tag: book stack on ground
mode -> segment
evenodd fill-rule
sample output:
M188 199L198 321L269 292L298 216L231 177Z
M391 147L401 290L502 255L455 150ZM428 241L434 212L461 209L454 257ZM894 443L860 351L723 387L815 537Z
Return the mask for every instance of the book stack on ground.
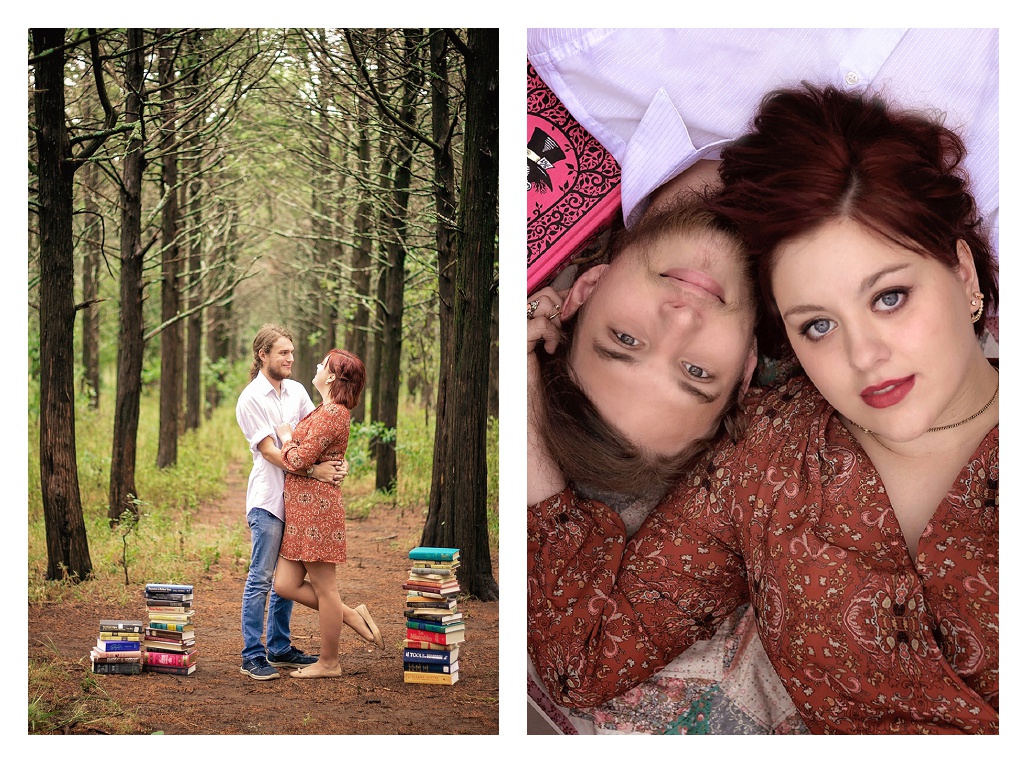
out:
M143 621L100 620L100 631L96 646L91 649L90 656L93 673L106 674L140 674L142 667L143 651L141 647L143 628Z
M462 614L457 609L460 588L456 575L459 564L459 550L450 548L418 547L410 551L409 556L413 563L408 578L403 587L407 592L405 613L407 630L404 645L404 682L452 685L459 680L459 644L463 642L465 627Z
M144 591L148 621L144 631L144 648L143 668L149 672L183 675L191 675L196 669L195 631L193 625L193 585L151 583L146 585Z

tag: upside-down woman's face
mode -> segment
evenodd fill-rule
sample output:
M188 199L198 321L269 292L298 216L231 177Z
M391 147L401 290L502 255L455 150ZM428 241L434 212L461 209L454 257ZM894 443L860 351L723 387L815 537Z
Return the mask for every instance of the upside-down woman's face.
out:
M963 241L958 243L959 266L954 268L889 241L853 221L840 218L778 248L772 275L772 291L797 359L828 402L852 422L897 442L913 440L932 427L947 424L979 409L981 395L990 396L994 382L982 386L974 375L986 364L973 331L971 298L978 285L971 255Z
M695 441L714 433L744 374L747 385L756 361L753 327L755 319L753 289L736 248L717 233L667 237L650 247L646 255L636 249L625 250L612 264L587 271L573 286L569 302L583 301L569 362L573 375L605 419L633 443L661 455L675 455Z

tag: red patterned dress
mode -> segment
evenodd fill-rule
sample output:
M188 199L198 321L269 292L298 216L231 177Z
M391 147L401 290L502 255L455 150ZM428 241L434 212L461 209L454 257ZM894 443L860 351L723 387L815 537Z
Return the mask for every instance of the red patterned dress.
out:
M562 704L588 708L624 692L664 666L696 640L708 638L744 601L751 601L766 652L811 733L998 733L998 427L984 438L928 524L912 559L880 478L869 458L808 380L801 377L749 398L751 425L741 443L723 445L652 512L629 543L619 518L606 506L577 497L570 489L528 509L528 650L548 691Z
M285 480L285 527L280 555L291 560L342 563L346 561L346 540L345 511L338 486L287 472ZM342 460L346 453L350 428L350 412L346 407L326 401L298 423L293 433L293 439L284 445L281 457L290 469L304 472L316 463L333 460Z

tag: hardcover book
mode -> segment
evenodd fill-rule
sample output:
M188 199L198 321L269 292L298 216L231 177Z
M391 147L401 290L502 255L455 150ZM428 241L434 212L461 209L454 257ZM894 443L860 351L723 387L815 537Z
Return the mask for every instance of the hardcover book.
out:
M193 664L186 666L179 666L152 664L147 664L141 666L148 672L178 675L191 675L196 671L197 665Z
M100 620L99 626L100 632L114 632L141 633L144 626L142 621L129 621L107 620Z
M454 561L458 560L460 551L454 548L432 547L416 547L409 552L409 558L415 560L442 561Z
M143 642L143 646L146 647L146 653L155 652L187 652L191 650L196 646L196 641L191 641L181 644L165 641L148 640Z
M143 652L138 648L133 651L111 652L105 652L101 651L94 646L90 652L90 659L95 662L139 662Z
M172 632L180 632L184 633L193 631L193 624L188 622L181 623L179 622L169 622L157 620L151 620L148 625L148 630L156 630Z
M570 258L589 248L609 231L620 208L621 175L619 166L611 154L579 124L540 77L529 61L527 69L527 291L529 295L546 284Z
M187 584L152 583L145 584L144 593L149 594L153 593L162 594L193 594L193 585Z
M463 614L459 612L451 612L444 610L438 610L414 608L412 609L406 609L404 613L408 619L419 620L434 623L446 624L462 620Z
M137 660L129 662L102 662L94 661L91 667L93 674L113 674L134 675L142 673L142 664Z
M417 648L405 648L403 652L403 658L405 662L418 662L432 664L452 664L457 661L459 654L459 647L455 646L449 650L421 649Z
M410 671L404 671L404 683L430 684L453 685L459 680L459 671L449 674Z
M411 641L415 641L428 642L436 644L456 644L465 641L465 630L460 630L444 633L407 627L406 638Z
M404 648L409 649L446 652L447 651L455 651L460 648L457 643L449 644L443 644L422 640L408 638L404 638Z
M148 606L155 604L178 604L180 605L190 603L194 600L193 594L171 593L154 593L146 593L146 602Z
M458 661L452 664L438 663L428 663L404 661L404 671L409 672L438 673L445 674L458 672L459 666Z
M101 631L99 635L99 639L106 641L132 641L139 642L142 638L142 634L138 633L118 632L113 632Z
M101 652L129 652L133 651L138 652L140 649L140 642L136 641L131 641L109 640L98 639L96 649Z
M193 649L188 651L179 653L164 652L153 650L147 651L143 660L144 664L149 665L186 666L196 663L196 650Z
M408 618L406 622L407 627L419 630L443 633L451 633L457 631L464 630L465 626L462 620L458 620L450 623L438 623L420 619Z

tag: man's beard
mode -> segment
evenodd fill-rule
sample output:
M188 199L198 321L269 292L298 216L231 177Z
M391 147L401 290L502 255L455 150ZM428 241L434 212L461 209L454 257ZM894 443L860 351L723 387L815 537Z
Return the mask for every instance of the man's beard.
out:
M267 374L272 380L281 381L291 377L291 369L286 373L284 374L275 367L269 366L267 370Z

